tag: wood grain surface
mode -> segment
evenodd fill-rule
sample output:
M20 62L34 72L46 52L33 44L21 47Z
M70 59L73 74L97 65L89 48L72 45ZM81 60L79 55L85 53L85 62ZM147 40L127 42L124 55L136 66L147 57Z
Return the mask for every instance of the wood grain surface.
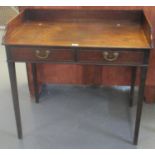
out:
M130 83L131 68L115 67L100 67L92 65L91 66L73 65L61 65L39 64L37 68L38 70L38 74L39 82L40 84L45 83L69 84L76 84L97 85L104 85L108 86L115 85L129 85ZM40 7L20 7L21 12L23 9L28 8L42 8L46 9L48 8L56 10L59 9L72 9L82 10L86 8L92 10L90 9L96 10L100 9L107 10L139 10L143 9L144 10L147 17L150 21L153 28L153 37L154 39L155 38L155 29L154 31L155 23L155 7L149 7L151 6L145 7L130 6L124 7L125 6L115 7L106 6L94 7L84 7L80 6L68 7L61 6L57 7L51 7L44 6ZM155 101L155 60L155 50L153 49L151 53L151 54L149 62L149 69L147 77L147 81L146 85L145 96L147 102L150 103ZM31 64L27 64L28 71L29 85L31 95L33 96L33 88L31 74ZM123 76L118 75L119 72L123 72ZM139 72L138 70L137 74L138 76ZM61 73L58 71L61 70ZM138 80L137 78L137 82L138 84ZM154 43L155 41L153 38Z

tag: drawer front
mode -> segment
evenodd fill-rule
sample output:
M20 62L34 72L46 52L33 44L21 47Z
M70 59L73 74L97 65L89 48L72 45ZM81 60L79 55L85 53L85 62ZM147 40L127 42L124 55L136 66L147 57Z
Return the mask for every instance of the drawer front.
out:
M137 51L125 51L99 50L77 50L77 54L75 57L75 51L72 49L55 49L42 47L42 48L33 47L29 48L19 47L11 47L10 54L11 60L14 61L34 62L39 61L61 62L83 63L93 64L120 64L139 65L143 64L143 58L144 52Z
M10 55L12 60L15 61L49 61L53 62L66 61L73 61L73 57L74 55L72 51L73 50L67 49L58 49L42 48L26 48L16 47L12 47L10 51L11 53Z
M139 51L109 51L111 50L107 51L95 51L81 50L79 53L79 61L82 62L92 63L96 63L99 62L97 63L110 64L143 64L143 57L144 53Z

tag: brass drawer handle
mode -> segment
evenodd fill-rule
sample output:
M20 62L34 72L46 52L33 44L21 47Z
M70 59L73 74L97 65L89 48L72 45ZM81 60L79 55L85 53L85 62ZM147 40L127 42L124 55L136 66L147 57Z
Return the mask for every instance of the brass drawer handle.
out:
M41 50L36 50L35 54L36 52L36 57L40 59L47 59L49 56L50 52L51 51L47 50L44 52L39 51Z
M119 58L119 53L117 52L108 52L106 51L102 53L103 57L106 61L110 61L111 62L117 60L118 56Z

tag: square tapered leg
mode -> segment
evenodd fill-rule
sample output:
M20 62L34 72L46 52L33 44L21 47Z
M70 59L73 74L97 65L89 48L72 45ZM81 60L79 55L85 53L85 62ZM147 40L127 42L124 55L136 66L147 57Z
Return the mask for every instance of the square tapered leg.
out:
M20 138L21 140L23 136L22 131L21 117L20 110L18 95L17 84L16 76L15 63L13 62L8 62L8 67L10 80L11 86L12 96L14 109L16 122L17 128L17 132L19 140Z

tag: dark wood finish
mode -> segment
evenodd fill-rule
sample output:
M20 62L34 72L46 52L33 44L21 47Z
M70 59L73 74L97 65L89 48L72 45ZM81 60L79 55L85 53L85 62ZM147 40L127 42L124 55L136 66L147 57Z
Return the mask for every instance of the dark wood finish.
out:
M86 65L94 65L97 67L99 65L133 67L139 67L142 69L141 76L139 94L137 108L137 112L135 128L134 144L137 144L139 131L141 114L144 95L143 96L150 49L153 47L151 33L152 31L148 21L142 11L104 11L100 10L96 11L92 10L83 11L73 10L65 10L55 11L35 9L37 10L28 10L23 13L22 12L23 18L19 15L20 20L15 17L15 24L17 19L20 24L15 27L17 28L11 28L11 23L9 26L3 42L6 47L10 49L7 52L7 59L9 64L16 62L29 62L33 64L38 63L58 63ZM37 87L37 76L36 66L33 65L32 68L36 100L38 100ZM13 88L15 89L15 93L13 93L14 102L18 105L17 85L15 81ZM15 68L10 69L10 65L9 67L10 73L12 69L11 81L15 80ZM18 115L19 119L18 122L20 122L20 115ZM101 71L100 66L97 70ZM116 17L113 19L113 14ZM99 73L95 72L96 76ZM19 113L15 112L16 116ZM18 111L19 106L16 107Z
M46 60L47 61L73 61L73 55L74 57L73 50L67 49L68 50L62 49L54 49L47 47L26 47L28 48L22 47L12 47L11 55L12 57L11 59L15 61L25 61L26 59L27 63L29 61L42 61ZM47 54L47 58L44 58L46 55ZM37 53L37 51L40 51L40 53ZM45 52L49 51L49 53L47 53Z
M98 51L100 50L96 51L92 50L93 51L89 50L80 50L79 53L79 60L82 62L88 62L95 63L99 62L106 63L112 63L109 61L107 61L104 57L104 52L108 52L109 54L115 52L117 52L119 54L117 59L113 61L112 61L113 63L124 64L128 63L129 64L142 64L143 58L143 53L141 52L133 51L133 53L130 52L132 51L127 51L127 53L124 49L124 51L114 50L106 50Z
M145 15L142 21L143 23L144 34L145 33L147 41L149 42L149 45L150 43L153 48L153 29L150 22Z
M134 96L134 92L135 88L134 90L135 86L136 78L137 68L136 67L132 67L131 81L131 86L130 95L129 106L132 107L133 105Z
M141 119L143 105L144 95L145 86L147 71L147 67L141 67L141 70L140 83L138 96L137 107L136 117L135 126L134 137L133 142L136 146L138 143L139 132ZM144 63L148 63L149 53L150 52L146 53L145 52L144 59Z
M145 67L144 66L141 70L141 80L140 82L139 93L137 107L136 118L135 125L134 138L133 142L136 146L138 144L138 140L140 125L142 111L143 105L144 95L143 97L144 93L145 83L147 71L147 68Z
M19 103L18 94L17 85L16 74L15 67L15 63L13 62L8 62L8 68L10 80L12 95L14 109L16 122L18 137L20 139L22 139L23 135L22 132L21 117ZM9 57L9 49L10 48L6 47L7 56Z
M10 59L14 61L20 62L24 61L29 62L36 61L34 62L41 61L45 61L50 63L53 62L68 62L66 63L72 62L76 63L76 62L92 64L114 64L121 65L125 64L130 65L142 65L143 63L143 54L145 54L141 51L135 50L124 51L120 50L111 50L107 49L101 50L78 50L78 48L75 48L75 50L71 49L60 49L62 48L56 49L48 47L26 47L28 48L22 47L12 47L11 54L10 52L11 57ZM104 58L104 52L108 52L110 54L116 52L118 53L118 57L117 59L113 61L109 61ZM38 55L37 51L41 51L40 52ZM45 53L48 51L49 53ZM47 57L45 57L46 55L47 54ZM41 56L42 58L39 57Z
M144 12L140 11L103 11L95 11L89 10L85 11L71 10L58 10L60 11L55 10L49 11L51 10L39 10L31 10L25 11L23 17L25 19L18 23L20 26L17 25L16 29L10 29L10 33L8 34L4 40L4 44L15 45L30 45L57 46L68 47L72 46L87 47L114 48L150 48L150 44L146 38L145 31L145 26L141 25L141 21L146 19L142 16ZM115 14L115 19L113 19L113 14ZM30 16L31 12L34 14ZM119 34L119 39L117 38ZM38 19L40 16L40 20ZM15 21L19 19L17 18Z
M35 63L32 63L32 74L33 72L32 76L33 75L32 79L33 77L33 82L35 90L34 88L35 99L35 102L38 103L39 103L39 97L38 86L37 73L37 68Z
M38 77L40 79L40 83L46 83L65 84L86 84L90 85L93 84L98 83L98 85L105 85L109 86L116 85L114 86L119 85L123 86L130 85L131 68L129 66L128 68L116 67L108 68L110 67L100 67L101 72L100 76L99 73L97 78L95 78L96 69L98 70L99 67L95 67L94 65L88 66L87 65L87 70L85 68L86 68L84 65L76 65L78 66L73 65L72 68L72 72L74 72L75 76L71 74L65 74L66 72L70 72L70 67L67 67L69 66L65 64L57 65L52 65L46 64L48 65L39 65L38 69L37 67L38 75L43 72L45 74ZM59 9L69 10L67 9L78 10L82 10L86 9L95 10L144 10L145 14L150 21L153 28L154 26L155 28L155 7L147 6L122 6L113 6L115 7L109 6L100 6L95 7L95 6L91 7L75 6L70 7L68 6L61 6L57 7L53 6L46 6L34 7L27 6L29 7L19 7L21 12L23 9L28 8L39 8L61 10ZM149 70L147 75L147 79L145 93L145 99L147 103L151 103L155 101L155 69L154 71L155 65L155 55L154 48L151 53L151 54L149 62ZM33 97L33 90L34 92L32 81L30 80L29 85L30 89L30 93ZM31 68L29 64L28 75L29 79L31 79ZM63 68L65 70L62 72L64 73L60 74L56 71L59 70ZM123 76L119 76L118 72L122 72L126 75ZM56 74L51 74L50 70L54 70ZM136 85L138 85L140 80L136 80ZM155 35L155 31L153 31L153 38ZM86 70L88 74L89 76L90 77L86 76ZM62 74L64 78L62 80ZM40 85L39 89L41 86L41 84ZM89 72L88 70L89 67Z

